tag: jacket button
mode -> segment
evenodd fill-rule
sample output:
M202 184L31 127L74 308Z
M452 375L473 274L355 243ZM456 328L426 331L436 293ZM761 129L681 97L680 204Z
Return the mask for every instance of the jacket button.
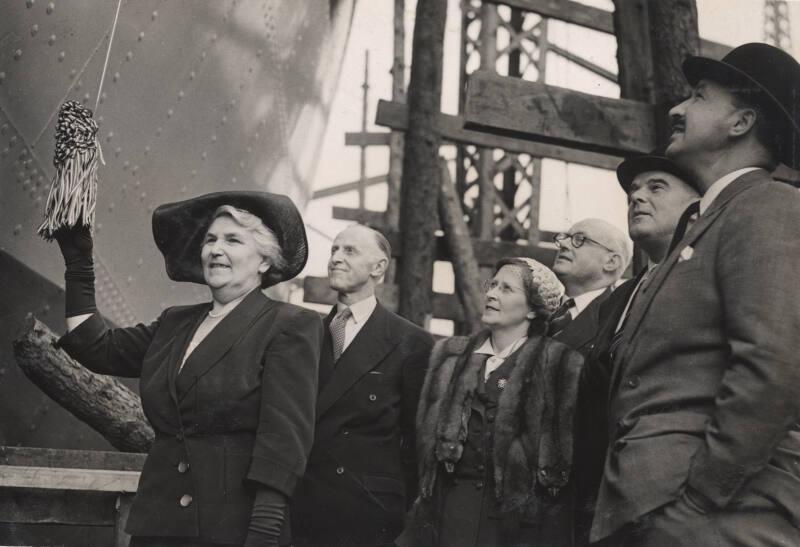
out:
M179 433L175 435L176 441L177 439L180 443L181 442L184 440L184 437L182 433Z
M189 468L189 464L184 461L182 461L178 463L177 469L179 473L186 473L186 472Z
M368 394L370 395L368 397L369 401L374 402L377 400L377 396L374 394Z
M347 436L351 433L350 432L349 430L343 430L342 433L342 435Z
M483 481L479 481L475 483L475 488L479 490L483 488L484 486L484 485Z
M344 468L340 466L336 468L336 474L341 475L344 473Z
M627 384L629 388L634 389L638 387L640 383L640 378L636 375L632 376L628 379Z
M193 500L192 496L187 494L184 494L180 499L178 504L182 507L186 507L190 506Z
M477 467L478 472L479 471L483 471L485 470L485 466L483 464L479 464Z

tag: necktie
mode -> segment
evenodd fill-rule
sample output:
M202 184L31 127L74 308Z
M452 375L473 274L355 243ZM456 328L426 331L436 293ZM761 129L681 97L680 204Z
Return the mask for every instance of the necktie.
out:
M346 307L335 315L329 326L329 329L332 337L334 362L338 360L343 352L344 348L345 334L345 326L348 320L352 316L352 312L349 307Z
M624 316L618 328L614 334L610 342L608 352L612 359L620 343L632 309L637 298L643 288L648 282L656 268L654 267L646 270L642 275L641 279L634 289L629 299L628 305L624 312Z
M554 313L550 322L550 330L551 336L557 334L565 328L573 320L572 315L569 310L576 305L573 298L567 298Z
M699 213L700 205L700 201L695 201L687 207L681 216L669 247L669 254L678 245Z

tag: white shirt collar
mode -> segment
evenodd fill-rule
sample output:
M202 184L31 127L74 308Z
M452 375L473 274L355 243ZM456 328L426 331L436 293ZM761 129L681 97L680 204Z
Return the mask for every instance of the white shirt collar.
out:
M585 309L590 303L608 289L605 287L602 288L586 292L574 297L570 296L574 302L574 306L569 309L569 311L573 319Z
M473 351L474 353L485 354L504 360L506 358L517 349L526 341L528 337L524 336L518 339L503 350L501 352L497 353L494 348L491 341L491 336L489 336L480 347Z
M374 294L373 294L349 306L340 302L337 302L337 313L341 312L344 308L349 307L352 313L352 319L357 325L369 318L377 305L377 300Z
M720 178L711 185L701 198L699 206L699 214L702 215L725 188L742 175L748 172L760 169L757 167L747 167L745 168L739 169Z

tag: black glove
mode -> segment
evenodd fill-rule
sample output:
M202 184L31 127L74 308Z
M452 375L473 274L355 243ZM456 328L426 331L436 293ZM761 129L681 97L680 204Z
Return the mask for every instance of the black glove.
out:
M278 547L285 514L287 499L281 492L268 487L262 487L257 491L252 513L248 533L244 547Z
M92 250L93 242L90 230L87 226L80 225L70 228L61 228L53 235L58 243L65 262L65 316L70 317L97 312L94 284L95 281Z

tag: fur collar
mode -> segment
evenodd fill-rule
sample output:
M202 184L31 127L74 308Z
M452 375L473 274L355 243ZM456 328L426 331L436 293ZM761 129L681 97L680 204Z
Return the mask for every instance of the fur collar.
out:
M573 426L579 376L583 361L581 356L561 343L546 337L532 336L508 358L517 361L500 397L494 427L493 470L497 497L502 513L533 519L542 512L541 502L551 503L570 478L573 444ZM418 457L420 468L420 494L422 498L432 497L439 472L451 472L463 453L472 400L478 385L481 360L472 358L473 352L489 335L485 331L471 338L455 337L439 341L433 349L417 412Z

